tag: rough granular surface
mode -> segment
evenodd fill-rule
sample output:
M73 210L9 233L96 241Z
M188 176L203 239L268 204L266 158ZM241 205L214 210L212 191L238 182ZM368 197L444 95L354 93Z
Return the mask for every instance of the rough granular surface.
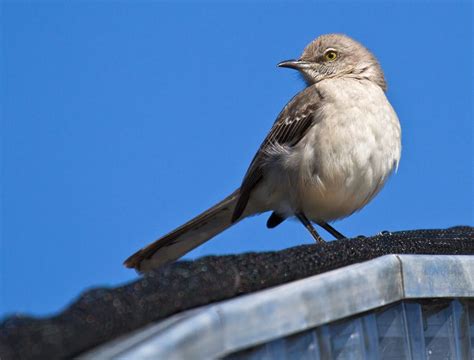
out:
M239 255L211 256L192 261L177 262L154 272L150 272L136 281L116 288L97 288L84 293L62 313L48 318L38 318L15 316L5 319L0 325L0 359L51 359L72 357L114 338L184 310L267 288L389 254L401 254L474 255L474 227L455 227L450 229L405 231L363 238L337 240L325 244L303 245L276 252L248 253Z

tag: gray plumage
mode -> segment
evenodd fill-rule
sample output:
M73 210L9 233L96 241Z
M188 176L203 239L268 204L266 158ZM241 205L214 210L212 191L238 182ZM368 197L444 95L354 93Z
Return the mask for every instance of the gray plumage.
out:
M382 70L376 59L364 46L344 35L330 34L318 37L306 47L300 59L282 62L278 66L294 68L300 72L307 86L284 107L253 159L240 188L225 199L197 217L136 253L125 261L126 266L145 271L175 260L245 217L268 211L274 211L267 226L274 227L290 216L302 216L318 224L324 224L348 216L366 205L380 190L391 173L397 168L401 152L401 132L398 119L385 94L386 84Z

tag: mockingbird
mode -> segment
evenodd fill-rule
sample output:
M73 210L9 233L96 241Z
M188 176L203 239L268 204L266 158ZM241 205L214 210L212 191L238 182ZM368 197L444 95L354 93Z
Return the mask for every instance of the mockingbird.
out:
M365 206L381 189L389 176L398 166L401 153L401 130L397 116L385 95L386 85L382 69L374 56L361 44L345 35L329 34L320 36L307 46L298 60L283 61L277 66L295 69L299 71L307 85L305 89L292 98L279 115L252 161L240 187L226 198L203 213L132 255L124 262L125 266L143 271L160 266L175 260L246 217L268 211L272 211L267 223L267 228L273 228L288 218L294 216L307 228L316 241L323 242L311 223L316 223L337 238L345 237L327 223L348 216Z

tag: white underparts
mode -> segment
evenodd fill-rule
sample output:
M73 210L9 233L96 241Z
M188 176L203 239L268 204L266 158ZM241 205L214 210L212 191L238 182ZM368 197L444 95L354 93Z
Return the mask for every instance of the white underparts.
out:
M331 79L315 85L324 98L324 104L314 115L314 125L297 145L291 148L279 146L272 149L267 160L263 179L252 195L253 200L251 206L254 211L275 210L279 213L289 216L301 211L312 221L330 221L345 217L362 208L375 196L398 165L401 152L401 133L398 118L381 88L370 81L350 79Z

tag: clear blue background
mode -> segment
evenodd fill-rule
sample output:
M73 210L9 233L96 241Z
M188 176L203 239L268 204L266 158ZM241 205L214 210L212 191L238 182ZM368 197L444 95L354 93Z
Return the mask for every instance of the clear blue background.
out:
M352 236L390 230L446 227L473 223L473 64L472 5L468 3L312 3L242 3L222 4L102 2L63 3L3 2L2 13L1 99L2 111L2 204L0 317L13 312L43 315L58 311L86 288L105 285L112 286L137 278L135 273L122 267L122 261L131 253L212 205L237 187L251 159L281 108L303 86L295 72L274 66L281 60L297 57L308 42L321 33L343 32L361 41L375 53L384 68L389 85L388 96L400 116L403 129L403 155L398 173L366 209L335 225L343 233ZM192 257L205 255L281 249L313 241L297 222L286 222L271 232L265 228L266 215L246 220L188 255Z

